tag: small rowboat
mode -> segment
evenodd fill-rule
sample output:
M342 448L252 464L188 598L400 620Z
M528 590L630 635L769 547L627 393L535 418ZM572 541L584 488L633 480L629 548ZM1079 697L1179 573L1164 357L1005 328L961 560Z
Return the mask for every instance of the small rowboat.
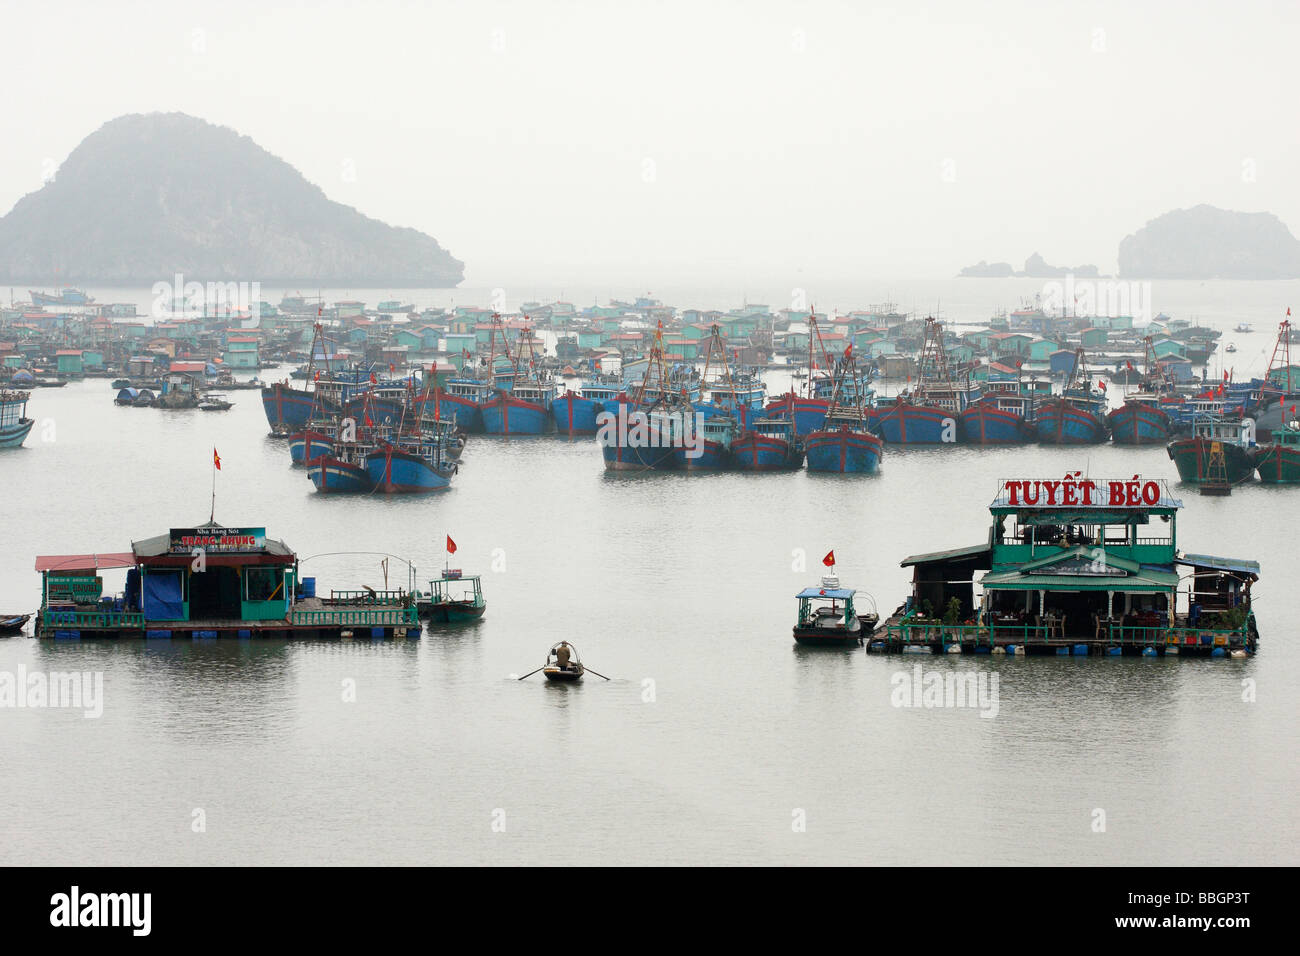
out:
M561 641L552 647L548 653L546 664L543 668L543 674L548 681L561 682L576 682L582 680L585 670L579 658L577 649L566 641Z
M31 616L30 614L22 614L20 615L0 615L0 635L5 635L20 634Z

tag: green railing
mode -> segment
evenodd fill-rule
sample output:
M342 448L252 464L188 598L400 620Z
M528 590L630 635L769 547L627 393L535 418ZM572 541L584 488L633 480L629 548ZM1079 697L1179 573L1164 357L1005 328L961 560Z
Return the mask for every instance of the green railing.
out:
M1063 634L1059 627L1029 624L950 624L922 619L910 615L885 628L884 639L913 645L950 644L998 645L1009 643L1026 644L1105 643L1116 646L1164 647L1207 646L1240 647L1249 643L1248 625L1233 629L1193 627L1183 625L1146 627L1103 624L1100 630L1082 634Z
M139 612L107 611L71 611L47 609L43 615L43 623L46 628L99 629L137 629L144 627L144 615Z
M331 590L329 598L321 602L326 604L337 603L345 604L390 605L396 605L404 603L407 596L406 592L402 590L393 590L371 591L364 590L356 591L349 590L337 591Z
M291 614L290 623L299 626L416 626L419 622L417 609L413 607L387 607L353 608L334 608L319 610L294 610Z

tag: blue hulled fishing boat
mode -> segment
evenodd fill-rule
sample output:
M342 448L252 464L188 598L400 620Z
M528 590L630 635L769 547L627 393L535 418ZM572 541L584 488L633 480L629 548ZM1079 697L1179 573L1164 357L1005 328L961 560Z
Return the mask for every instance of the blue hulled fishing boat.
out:
M513 370L507 380L482 402L479 408L486 434L508 435L538 435L548 433L555 426L550 412L558 388L548 374L537 369L533 349L532 329L524 328L519 336L517 349L512 364ZM498 334L504 342L505 336L499 316L494 315L491 352L489 367L495 369L495 344Z
M337 455L327 454L315 458L308 467L308 476L314 484L318 493L362 493L372 491L374 487L364 462L364 457L355 446L345 446Z
M386 494L426 493L446 489L457 466L443 462L437 443L416 442L386 443L366 453L364 459L365 468L375 491Z
M1107 434L1105 390L1093 386L1086 365L1083 348L1075 350L1075 360L1061 395L1044 401L1038 409L1036 428L1039 442L1049 444L1094 444L1106 441Z
M1118 444L1142 445L1147 444L1165 444L1174 430L1170 416L1160 405L1158 396L1150 393L1138 393L1127 396L1123 405L1109 412L1107 420L1113 441Z
M653 341L642 381L631 396L622 394L610 402L598 417L597 440L601 447L605 468L610 471L670 470L676 467L675 452L693 435L694 415L690 402L672 387L673 379L665 360L660 321Z
M34 420L26 417L26 404L30 396L29 392L5 389L0 391L0 449L20 447L34 425Z
M794 470L800 468L804 459L803 445L796 436L794 423L788 420L763 418L755 421L733 442L731 448L733 466L739 470L756 471Z
M954 382L944 346L942 324L932 317L925 319L925 335L919 362L919 381L916 387L898 396L892 404L877 404L870 411L869 421L873 430L889 443L916 444L952 443L958 440L958 419L967 406L979 398L979 388L968 381L962 387Z
M871 474L876 472L883 456L884 444L881 438L872 432L863 402L863 389L859 386L856 390L857 400L849 404L842 404L837 391L821 428L807 435L803 440L808 471L825 472L847 474ZM857 378L856 372L851 372L845 379Z

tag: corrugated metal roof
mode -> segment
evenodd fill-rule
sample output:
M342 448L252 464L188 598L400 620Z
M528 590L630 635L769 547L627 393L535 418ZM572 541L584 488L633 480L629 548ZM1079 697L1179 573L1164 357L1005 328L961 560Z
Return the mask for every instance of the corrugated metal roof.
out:
M909 556L900 563L901 567L965 558L973 558L985 555L991 556L991 546L986 543L979 545Z
M1198 554L1182 554L1178 559L1179 563L1190 566L1252 574L1258 576L1260 572L1260 564L1254 560L1229 558Z

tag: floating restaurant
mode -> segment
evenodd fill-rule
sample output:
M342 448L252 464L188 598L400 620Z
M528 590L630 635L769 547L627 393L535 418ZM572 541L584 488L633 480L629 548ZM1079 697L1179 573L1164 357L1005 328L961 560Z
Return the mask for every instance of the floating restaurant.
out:
M414 599L406 590L331 591L328 598L315 596L315 578L299 576L299 559L284 542L266 538L265 528L230 528L211 523L193 528L181 528L135 543L128 552L39 556L34 567L42 576L42 602L35 630L36 637L60 639L103 638L364 638L420 637L421 629ZM101 570L126 569L125 590L119 594L105 593Z
M1183 503L1171 497L1164 481L1135 478L1111 481L1085 478L1076 472L1061 480L1004 480L990 507L992 524L986 544L905 558L901 566L913 568L913 593L872 637L869 649L1014 653L1245 656L1254 652L1259 639L1249 593L1261 570L1255 561L1185 553L1178 548L1177 515Z

